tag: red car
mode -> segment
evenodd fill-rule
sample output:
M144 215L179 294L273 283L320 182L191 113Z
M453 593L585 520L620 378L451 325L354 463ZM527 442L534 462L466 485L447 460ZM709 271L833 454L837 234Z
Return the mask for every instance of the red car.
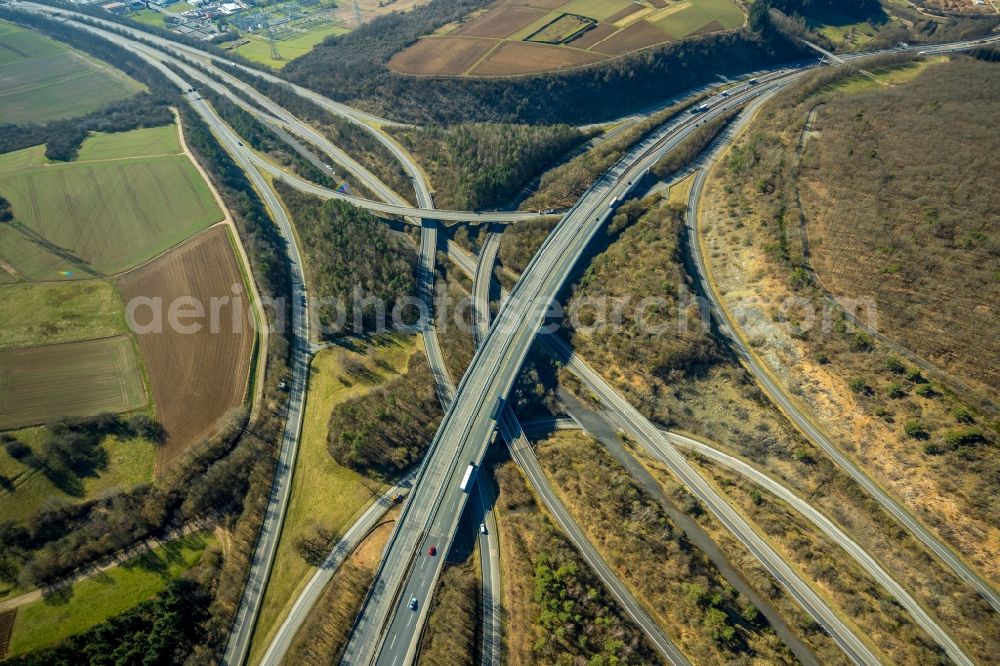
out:
M437 550L435 545L431 545L428 551L428 555L430 556L434 556L437 554Z

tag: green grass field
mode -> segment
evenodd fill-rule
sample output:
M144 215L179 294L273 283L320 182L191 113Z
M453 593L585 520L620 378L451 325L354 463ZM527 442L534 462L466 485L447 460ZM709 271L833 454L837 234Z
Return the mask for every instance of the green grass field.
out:
M251 40L247 43L232 50L248 59L279 69L292 60L311 51L315 46L329 36L344 34L348 30L338 26L326 26L316 30L310 31L293 38L275 42L282 60L275 60L271 58L270 47L267 39L255 34L246 34L243 38Z
M275 559L274 570L283 572L280 577L272 577L266 591L252 646L250 664L259 658L267 640L294 601L296 591L306 580L313 570L295 551L293 543L296 536L309 533L313 522L341 531L373 500L372 493L365 486L361 475L336 463L327 450L327 439L329 415L335 405L368 392L385 379L405 371L410 357L417 348L417 338L413 336L393 335L384 338L389 344L377 347L372 359L338 348L331 348L317 353L311 368L308 394L301 441L292 482L291 497ZM339 380L346 375L342 363L348 355L363 363L377 380L371 382L350 378L351 385L347 386ZM367 481L369 486L378 487L375 482ZM392 375L386 371L385 366L392 368Z
M148 403L135 344L129 335L85 341L0 351L0 430L50 422L63 416L85 416L105 412L123 412L141 408Z
M165 18L163 14L154 10L145 9L129 14L127 17L139 23L160 27L165 27Z
M710 25L716 29L733 29L742 25L744 18L743 10L732 0L690 0L685 7L667 15L655 22L657 26L668 33L675 39L680 39L696 33Z
M178 2L173 4L165 6L164 8L167 12L176 14L196 8L194 6L186 2Z
M0 122L26 123L41 122L78 116L97 109L111 102L126 98L141 89L140 84L118 71L46 37L0 20Z
M149 156L149 151L171 148L169 141L161 130L138 130L88 139L81 150L84 156L114 155L118 157L82 162L46 163L41 145L0 156L0 194L10 200L16 221L0 226L0 258L10 264L28 281L77 279L117 274L159 254L224 217L208 187L186 155ZM139 159L123 155L134 139Z
M43 474L10 457L5 450L0 449L0 473L14 484L14 490L0 490L0 514L7 520L22 521L50 500L78 501L85 498L97 497L115 490L129 489L143 483L150 483L153 479L157 447L153 442L140 438L123 439L110 434L101 443L108 456L107 466L92 476L82 478L83 496L72 495L57 487ZM10 433L36 451L43 439L45 430L41 426L14 431ZM0 590L0 599L5 595Z
M627 8L632 4L631 0L571 0L554 11L561 13L577 14L592 18L599 21L603 21L612 16Z
M123 304L113 285L103 279L60 283L13 284L0 287L0 349L5 349L107 337L128 332Z
M179 576L196 564L206 550L217 542L212 535L192 534L161 546L152 551L94 577L77 583L66 593L58 593L51 598L30 603L18 609L7 656L18 655L49 645L90 628L107 619L131 608L161 592L169 581Z
M161 127L143 128L127 132L109 133L95 133L86 139L81 146L76 161L108 160L148 156L175 155L182 152L176 125L166 125Z

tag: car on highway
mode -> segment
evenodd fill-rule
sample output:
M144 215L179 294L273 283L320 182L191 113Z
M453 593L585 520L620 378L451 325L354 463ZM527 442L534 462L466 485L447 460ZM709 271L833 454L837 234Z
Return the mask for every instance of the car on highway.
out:
M485 535L486 533L487 535L487 529L485 525L485 523L481 523L479 529L480 533Z
M436 545L431 545L428 550L428 555L430 556L434 556L437 554L437 550Z
M411 597L410 602L409 600L408 607L412 610L416 610L417 608L418 602L416 597Z

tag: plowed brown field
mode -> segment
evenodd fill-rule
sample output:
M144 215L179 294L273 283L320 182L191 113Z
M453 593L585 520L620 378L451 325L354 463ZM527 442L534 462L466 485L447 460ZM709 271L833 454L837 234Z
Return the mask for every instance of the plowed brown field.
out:
M662 30L645 21L640 20L621 30L595 47L593 50L612 55L621 55L645 47L654 45L664 41L664 34Z
M505 42L498 49L469 73L473 76L501 76L527 74L540 71L539 63L545 63L545 70L556 70L594 63L602 59L599 55L557 46L527 42Z
M496 38L505 37L525 27L546 14L545 10L521 6L515 7L500 7L489 11L482 15L467 22L456 34L465 36L492 37Z
M429 75L457 75L462 73L498 43L495 39L454 37L434 37L422 39L412 46L398 53L389 61L388 66L394 71L406 74Z
M242 405L245 396L255 337L249 301L240 268L231 245L227 227L218 225L147 265L125 275L118 282L126 305L138 298L161 299L159 306L137 308L134 314L140 345L149 375L158 417L166 430L168 440L159 452L158 468L162 469L192 444L213 434L221 417L230 409ZM153 307L163 313L161 330L143 330L151 324ZM200 316L180 316L170 317L171 307L177 314L192 313L196 307L192 303L200 304L204 314Z

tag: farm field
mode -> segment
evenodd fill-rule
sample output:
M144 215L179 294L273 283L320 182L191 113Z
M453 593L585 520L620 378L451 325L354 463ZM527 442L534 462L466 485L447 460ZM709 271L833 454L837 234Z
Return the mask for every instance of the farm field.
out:
M139 364L132 339L125 335L92 340L0 351L0 430L48 422L63 416L82 416L105 412L125 412L143 407L147 401Z
M32 602L18 609L7 655L12 656L53 644L72 635L82 632L112 616L126 611L162 591L170 580L177 578L197 563L205 552L217 542L214 536L196 533L172 541L134 559L108 570L97 576L75 583L68 594L55 594L52 598Z
M127 333L123 304L112 284L104 280L32 284L20 283L0 287L0 349L44 345L113 336Z
M171 124L158 127L142 128L126 132L110 133L94 133L82 144L75 162L80 162L180 154L182 151L176 126Z
M267 639L294 600L294 593L313 569L296 551L293 544L295 537L308 534L314 524L321 524L333 530L341 530L372 501L372 489L378 490L381 486L354 471L337 464L328 452L327 442L330 414L335 405L367 393L384 381L405 372L410 358L419 348L419 339L414 336L393 335L380 337L370 357L342 347L332 347L318 353L312 363L301 441L292 482L291 498L276 556L275 569L284 572L281 577L272 578L266 591L249 663L255 663L254 655L259 657ZM350 364L359 364L363 369L352 376L346 368Z
M150 379L158 419L166 430L166 441L158 455L158 465L162 468L192 444L213 434L219 420L231 409L242 405L246 394L248 375L256 337L243 277L234 252L228 227L219 226L209 230L152 262L121 277L117 282L125 303L134 298L162 298L162 327L148 331L137 328L139 343ZM177 326L170 326L169 308L181 306L181 312L190 312L193 302L205 309L201 318L177 317ZM138 308L134 323L144 328L150 324L154 315L146 308Z
M394 56L389 63L389 68L401 74L422 75L461 75L475 77L509 76L560 70L594 63L641 49L708 33L738 28L744 24L744 10L733 0L536 0L497 0L487 9L420 39Z
M280 69L290 61L307 53L314 47L328 37L342 34L348 31L345 27L333 25L328 25L318 29L303 33L298 36L276 42L281 60L276 60L271 57L270 46L266 38L255 34L248 34L243 37L250 42L237 47L232 51L250 60L255 61L276 69Z
M138 130L117 135L99 135L85 140L81 154L105 158L63 163L47 163L42 145L0 156L0 193L11 202L15 221L0 228L0 258L27 280L60 280L104 276L119 273L168 249L198 231L224 218L208 187L185 154L149 155L146 151L168 147L162 132ZM137 141L139 158L128 157L127 150L133 140Z
M121 72L41 35L4 21L0 21L0 81L4 82L0 90L0 118L2 122L23 123L43 122L82 115L112 102L126 98L141 90L142 86Z

